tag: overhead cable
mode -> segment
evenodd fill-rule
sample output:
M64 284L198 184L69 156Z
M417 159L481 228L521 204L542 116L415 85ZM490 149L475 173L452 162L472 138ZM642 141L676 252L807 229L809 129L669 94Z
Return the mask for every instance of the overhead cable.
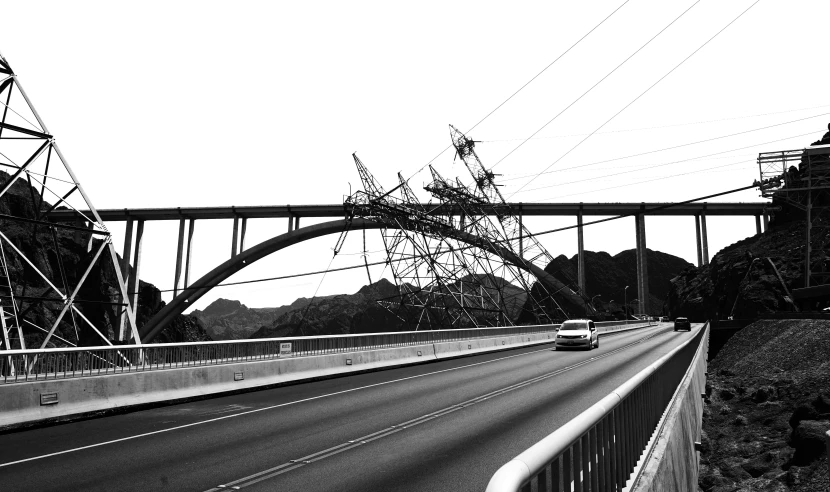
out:
M477 127L531 83L551 67L604 23L631 0L626 0L601 21L563 52L555 59L518 89L506 99L481 119L466 132L468 133ZM406 180L407 181L422 171L450 148L453 148L451 143Z
M725 26L711 37L675 66L655 82L597 128L582 140L539 173L524 184L508 198L513 196L520 191L538 177L560 161L592 136L599 131L642 97L687 61L739 19L761 0L757 0L743 11Z
M499 180L503 182L515 180L533 176L539 177L544 174L548 174L593 166L599 164L613 162L657 153L719 140L763 130L799 122L830 115L829 112L798 119L757 128L734 133L677 145L630 155L608 159L591 163L546 171L533 175L527 175Z
M502 162L554 121L566 111L569 109L620 68L658 37L701 1L697 0L677 17L664 27L656 34L598 81L592 86L539 128L490 167L492 169Z
M766 144L784 140L788 140L799 137L816 134L817 132L813 131L802 134L783 138L756 144L736 149L732 149L716 153L663 163L655 164L634 169L603 175L602 178L617 176L636 172L645 171L676 164L681 163L698 160L716 155L729 153L738 150L757 147ZM597 178L584 178L572 181L564 182L543 186L531 189L524 190L523 193L556 187L574 184L589 181L595 181Z
M600 132L596 132L595 135L605 135L612 134L654 130L686 126L702 125L706 124L769 116L816 109L821 109L830 107L830 105L820 105L804 108L793 109L775 112L762 113L751 115L738 116L691 122L667 124L648 127L632 128L625 128ZM551 139L577 137L588 135L587 133L578 133L574 134L557 135L534 138L537 139ZM521 138L504 138L502 139L481 139L480 142L485 143L510 142L524 140Z

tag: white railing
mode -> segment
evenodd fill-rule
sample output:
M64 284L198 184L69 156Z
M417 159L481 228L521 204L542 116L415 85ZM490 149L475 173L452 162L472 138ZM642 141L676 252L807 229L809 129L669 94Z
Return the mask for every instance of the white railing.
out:
M597 403L501 467L492 477L487 487L486 492L574 491L587 492L622 491L660 420L674 393L699 351L703 351L703 364L708 346L709 326L707 322L692 338L640 372Z
M410 346L484 338L556 332L559 325L532 325L522 326L474 328L447 330L417 331L259 339L181 343L62 348L0 351L0 383L9 383L39 380L94 376L130 372L155 370L291 357L313 356ZM599 332L608 331L625 323L624 321L596 322ZM285 344L290 344L289 354L285 349Z

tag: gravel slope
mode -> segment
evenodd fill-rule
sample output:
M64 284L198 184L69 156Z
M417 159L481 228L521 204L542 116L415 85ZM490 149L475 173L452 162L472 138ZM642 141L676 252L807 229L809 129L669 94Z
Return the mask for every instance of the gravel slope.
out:
M706 492L724 492L758 490L807 492L830 490L823 433L830 429L830 320L760 320L748 326L736 334L710 363L710 377L707 386L707 403L704 414L701 461L700 488Z

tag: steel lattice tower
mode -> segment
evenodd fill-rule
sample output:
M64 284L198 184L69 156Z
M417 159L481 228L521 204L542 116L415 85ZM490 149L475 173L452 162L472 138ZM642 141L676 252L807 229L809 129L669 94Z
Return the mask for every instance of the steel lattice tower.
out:
M45 348L55 346L100 345L131 341L140 345L134 313L129 304L124 275L129 273L128 265L120 265L109 232L45 124L24 90L6 58L0 54L0 166L5 173L0 173L0 291L0 318L2 322L1 349ZM49 213L57 209L70 209L76 212L75 225L49 221ZM104 274L114 278L114 284L97 285ZM91 293L97 295L96 299L84 298Z

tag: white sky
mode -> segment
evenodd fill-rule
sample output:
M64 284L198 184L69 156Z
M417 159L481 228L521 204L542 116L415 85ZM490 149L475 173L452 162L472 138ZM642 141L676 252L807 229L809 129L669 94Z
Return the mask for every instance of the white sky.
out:
M97 208L339 203L359 182L350 154L355 151L387 189L395 185L398 170L409 177L450 144L447 124L468 130L603 19L625 0L582 2L310 2L0 2L0 47ZM679 201L748 185L757 177L756 153L802 147L823 136L830 118L825 59L830 2L763 0L639 100L564 158L560 158L754 2L702 0L653 42L496 167L509 197L532 176L554 164L510 201L579 202ZM611 18L470 134L485 165L495 164L695 2L631 0ZM367 282L364 270L289 280L215 289L195 306L202 308L217 297L239 299L251 307L278 306L301 296L353 292ZM235 275L233 281L326 269L337 236L329 236L283 251ZM177 223L147 223L141 277L164 289L172 287ZM695 261L694 218L647 218L648 247ZM194 280L230 256L231 221L196 222ZM614 254L635 246L633 218L585 229L586 249ZM708 218L710 253L755 233L754 218ZM249 221L249 246L286 230L285 219ZM803 119L810 119L701 144L580 168L584 165ZM543 242L553 254L576 254L575 231L544 236ZM353 233L332 268L360 263L361 235ZM434 161L443 175L470 178L448 150ZM531 231L573 224L573 218L526 219ZM749 191L720 198L724 201L757 201L758 192ZM124 225L109 224L120 252ZM410 181L417 192L429 179L424 172ZM369 250L378 250L377 232L371 233ZM372 253L369 261L382 260L382 253Z

